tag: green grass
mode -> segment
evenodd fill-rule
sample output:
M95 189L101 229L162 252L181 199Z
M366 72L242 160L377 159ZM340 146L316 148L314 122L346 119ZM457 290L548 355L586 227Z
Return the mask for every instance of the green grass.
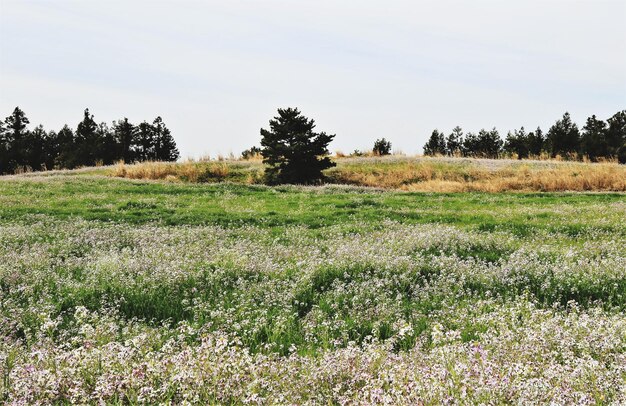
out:
M535 230L565 231L574 236L597 228L622 233L626 229L620 221L623 211L607 211L604 215L613 216L615 221L608 221L604 216L602 224L597 224L597 210L604 206L626 202L625 195L616 193L591 194L571 193L458 193L454 194L390 192L332 187L322 189L291 187L248 186L231 184L180 184L134 181L100 178L75 178L60 177L45 179L0 180L0 219L7 220L18 219L35 214L43 214L57 218L78 217L89 220L142 224L155 222L166 225L184 225L215 224L225 226L253 225L263 227L282 227L292 225L302 225L312 228L366 221L373 225L389 220L410 224L439 223L474 228L487 232L504 229L523 236ZM581 211L575 217L570 214L575 211Z
M166 227L216 225L234 231L226 237L234 245L240 237L247 238L247 225L269 232L255 241L266 247L278 246L291 247L296 243L289 233L295 227L323 251L339 229L342 235L366 235L394 224L443 224L473 233L479 238L500 232L514 237L513 243L486 242L481 240L458 246L432 246L407 253L433 259L454 254L459 260L498 266L518 248L535 246L534 234L544 235L551 251L547 255L559 256L559 246L580 247L600 235L622 239L626 234L624 219L626 198L623 194L539 193L466 193L450 194L397 192L358 188L332 187L321 188L248 186L233 184L187 184L90 177L59 176L0 180L0 224L70 223L76 219L86 219L105 228L117 224ZM397 333L393 323L398 314L411 321L412 331L393 345L396 350L410 349L432 326L431 316L454 303L458 308L471 308L476 301L496 296L505 301L529 294L540 304L549 307L556 303L564 306L571 300L588 307L601 300L605 308L626 308L626 281L623 276L603 275L599 281L518 271L510 281L478 277L455 281L434 265L425 265L408 273L402 269L392 271L406 279L386 282L383 299L394 309L396 316L367 316L359 303L375 293L337 292L337 286L359 286L382 277L380 268L364 262L338 266L321 264L303 276L291 262L274 273L252 274L237 264L237 259L225 256L213 263L195 263L186 276L171 280L116 279L99 270L94 283L94 270L79 260L94 255L94 247L77 240L68 245L55 239L53 226L40 231L7 242L17 248L46 245L55 261L41 270L36 280L28 281L28 272L21 277L31 290L31 297L48 297L55 317L61 315L70 324L73 310L80 305L97 312L115 302L119 312L126 320L141 320L151 325L174 325L185 320L199 327L211 322L211 329L229 329L229 323L246 323L261 311L264 320L253 333L239 338L253 352L268 350L284 354L292 344L302 352L315 352L321 348L331 348L338 341L359 343L371 336L383 341ZM309 344L301 323L314 311L323 319L341 323L343 328L325 327L316 332L316 345ZM278 306L265 298L264 286L285 286L284 295L294 298ZM17 334L26 337L40 326L41 321L26 311ZM486 327L470 323L456 325L465 341L475 340ZM138 248L133 240L120 235L109 249L121 253ZM2 277L0 287L8 293L16 282ZM217 309L230 315L231 321L210 316ZM198 310L183 304L183 300L204 304ZM443 293L424 291L438 285ZM66 258L79 265L66 265ZM373 303L382 298L371 297Z

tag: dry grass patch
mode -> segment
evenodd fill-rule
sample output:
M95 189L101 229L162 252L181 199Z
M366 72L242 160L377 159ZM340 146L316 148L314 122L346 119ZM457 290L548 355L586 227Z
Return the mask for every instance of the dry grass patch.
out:
M514 191L626 191L626 166L613 163L595 163L537 162L530 161L526 162L505 161L448 159L443 160L413 159L411 160L381 160L372 164L367 164L362 161L339 166L331 172L332 182L415 191L442 192L459 192L472 191L491 192Z
M440 192L461 192L472 191L489 192L518 191L603 191L626 192L626 166L611 162L591 163L552 161L529 161L452 158L391 157L336 158L337 166L327 171L328 183L341 184L413 191ZM221 182L226 181L245 184L263 184L263 165L261 160L243 160L171 163L149 162L130 165L118 164L109 170L108 175L125 178L191 182Z

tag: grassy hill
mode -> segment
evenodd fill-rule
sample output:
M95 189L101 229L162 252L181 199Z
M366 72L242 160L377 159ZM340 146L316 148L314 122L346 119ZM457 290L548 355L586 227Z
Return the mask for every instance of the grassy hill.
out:
M487 192L518 191L626 191L626 166L615 163L584 163L580 162L492 159L444 158L389 156L385 157L335 158L337 166L326 171L327 183L374 187L409 191L452 192L480 191ZM129 165L123 164L107 167L81 169L78 173L119 177L134 179L166 180L170 182L183 182L204 183L227 182L246 184L263 184L263 165L260 159L246 161L235 160L171 163L151 162ZM54 174L60 171L52 171L46 174ZM63 173L77 173L76 171L66 171Z

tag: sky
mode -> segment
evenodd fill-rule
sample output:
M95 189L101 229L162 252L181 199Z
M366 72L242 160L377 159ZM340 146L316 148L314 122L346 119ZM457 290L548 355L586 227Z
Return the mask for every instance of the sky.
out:
M377 138L386 137L397 152L418 154L434 128L447 133L458 124L467 132L496 126L502 135L515 128L548 128L567 110L581 127L592 113L605 120L626 105L626 1L576 0L371 1L367 0L147 1L46 1L0 0L0 116L7 117L16 105L23 109L33 125L58 130L67 122L74 129L88 107L99 123L127 118L136 123L162 116L177 142L183 158L236 154L260 141L259 129L267 126L279 107L296 107L317 123L317 130L337 135L329 150L347 152L370 149Z

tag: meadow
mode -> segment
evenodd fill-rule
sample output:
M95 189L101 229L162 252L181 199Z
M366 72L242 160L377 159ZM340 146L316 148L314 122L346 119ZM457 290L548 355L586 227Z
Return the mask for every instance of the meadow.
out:
M206 404L624 404L626 400L626 200L622 167L612 164L485 162L412 163L401 160L372 162L358 171L349 169L361 161L345 161L328 175L343 185L269 187L256 184L257 162L187 164L135 167L123 166L0 177L0 400L5 403ZM542 192L536 180L521 188L493 186L512 165L527 165L529 175L510 174L521 179L540 179L533 171L564 171L569 178L597 179L592 183L570 183L590 192ZM400 173L422 170L429 164L441 173L487 173L451 179L436 174L429 179L380 176L380 166L389 164ZM438 192L419 191L419 184L439 180ZM369 179L376 188L359 186ZM483 187L467 186L483 179Z

